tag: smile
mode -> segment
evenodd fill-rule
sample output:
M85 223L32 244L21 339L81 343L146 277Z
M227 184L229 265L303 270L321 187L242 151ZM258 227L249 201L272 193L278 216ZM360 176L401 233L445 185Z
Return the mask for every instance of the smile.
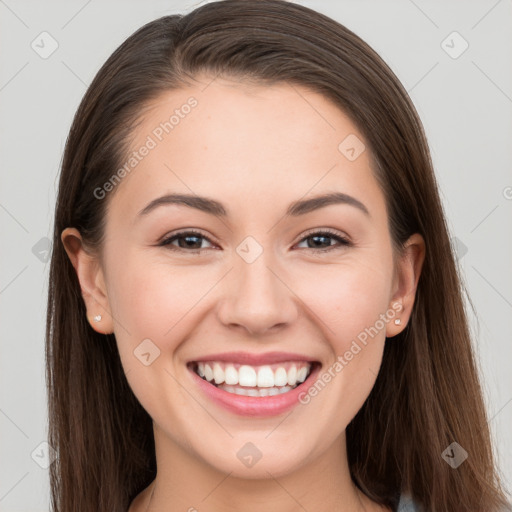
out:
M206 399L226 410L237 415L257 417L274 416L288 411L294 407L300 406L299 396L311 386L320 372L321 364L304 356L289 353L277 352L257 355L239 352L213 355L197 360L188 361L187 366L198 389Z
M256 366L218 361L197 362L193 369L197 375L216 387L233 394L254 397L261 397L272 396L289 392L305 381L311 372L312 364L307 362L286 362L269 365Z

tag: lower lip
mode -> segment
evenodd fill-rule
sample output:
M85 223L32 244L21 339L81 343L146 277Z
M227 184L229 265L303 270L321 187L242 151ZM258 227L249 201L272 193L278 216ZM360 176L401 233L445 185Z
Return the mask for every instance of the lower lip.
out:
M266 397L253 397L237 395L226 391L215 386L197 375L193 369L189 369L200 389L213 401L229 411L242 416L261 417L275 416L287 411L300 404L299 397L302 393L306 393L311 385L313 385L320 370L320 365L314 365L316 366L308 377L304 382L293 389L285 393Z

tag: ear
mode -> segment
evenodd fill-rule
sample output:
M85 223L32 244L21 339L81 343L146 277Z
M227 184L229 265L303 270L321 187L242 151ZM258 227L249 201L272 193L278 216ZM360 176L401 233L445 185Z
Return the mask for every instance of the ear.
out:
M104 334L109 334L113 332L113 323L104 278L99 259L85 248L79 231L74 228L65 228L61 234L61 240L75 270L80 284L82 294L87 310L87 317L92 328L98 332Z
M418 233L414 233L407 241L404 245L403 253L399 258L396 265L393 287L393 291L390 304L392 308L396 313L392 320L386 324L386 337L392 337L400 333L408 323L413 307L418 283L425 256L425 243L423 237ZM398 325L394 321L398 319L401 321Z

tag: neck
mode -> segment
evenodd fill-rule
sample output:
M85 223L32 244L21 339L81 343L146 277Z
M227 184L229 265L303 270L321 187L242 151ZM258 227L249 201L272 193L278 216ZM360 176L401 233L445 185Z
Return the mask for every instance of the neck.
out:
M130 508L130 512L184 512L233 512L241 510L245 512L295 512L304 510L320 512L383 512L387 509L376 504L359 491L351 479L347 462L345 436L340 436L332 446L316 459L288 473L278 474L266 472L267 477L257 478L239 478L231 472L224 473L207 464L173 441L155 426L154 430L158 472L156 479L141 495Z

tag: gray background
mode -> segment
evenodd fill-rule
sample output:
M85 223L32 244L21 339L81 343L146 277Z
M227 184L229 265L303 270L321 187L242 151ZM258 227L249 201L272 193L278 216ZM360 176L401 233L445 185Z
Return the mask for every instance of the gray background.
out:
M47 422L43 351L48 266L46 237L50 237L58 171L67 134L77 104L100 66L121 42L144 23L162 15L190 11L199 2L169 1L30 1L0 0L0 142L1 158L0 221L2 246L0 268L1 348L0 371L0 511L48 511L48 470L43 467L51 461L52 453L44 444ZM505 484L512 482L512 378L510 370L512 348L512 182L511 162L512 124L512 4L511 0L447 1L404 0L388 1L310 1L299 2L337 19L373 46L393 69L411 95L423 121L431 149L452 236L456 238L461 272L478 316L470 314L496 449ZM44 59L31 47L32 41L39 52L51 50L51 39L38 36L46 30L59 46L53 54ZM459 56L466 40L470 47ZM456 30L462 38L450 35Z

